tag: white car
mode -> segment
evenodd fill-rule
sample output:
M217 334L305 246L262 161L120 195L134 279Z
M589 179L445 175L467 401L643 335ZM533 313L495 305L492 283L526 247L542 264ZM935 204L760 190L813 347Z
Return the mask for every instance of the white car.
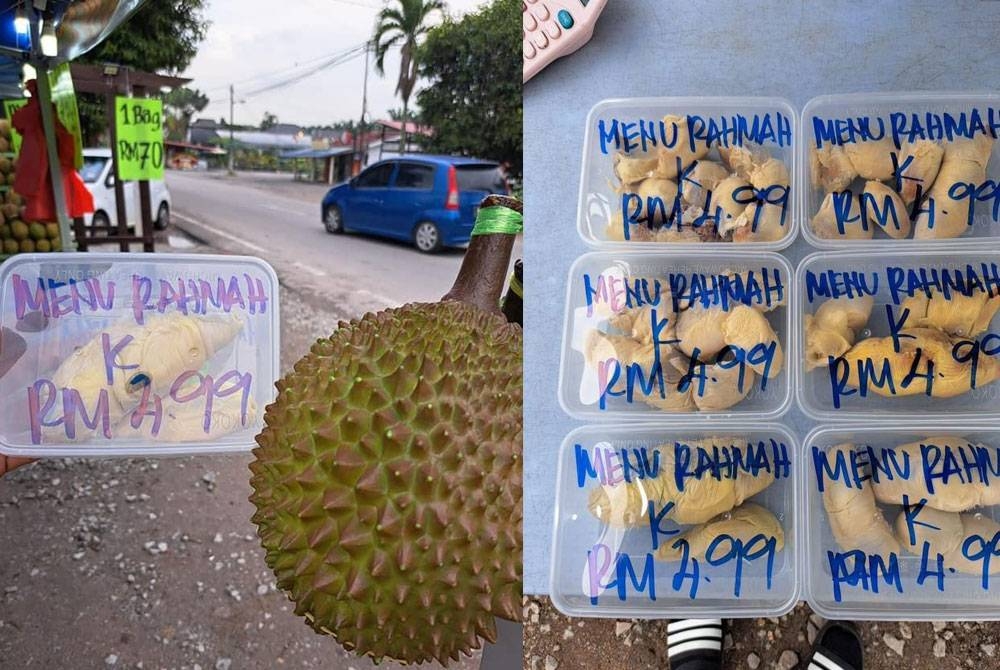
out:
M111 231L116 229L118 224L117 209L115 202L115 177L112 173L111 149L92 148L83 150L84 164L80 174L86 186L93 196L95 209L93 214L89 214L84 217L84 225ZM156 230L163 230L170 224L171 200L168 188L163 180L150 181L150 216ZM138 182L129 181L124 184L126 207L126 219L131 227L141 224L140 211L140 202Z

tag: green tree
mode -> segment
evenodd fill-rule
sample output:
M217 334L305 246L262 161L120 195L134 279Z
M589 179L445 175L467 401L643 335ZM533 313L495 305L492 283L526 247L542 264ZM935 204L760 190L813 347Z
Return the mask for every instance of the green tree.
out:
M385 71L384 62L389 49L399 45L401 54L400 69L396 90L403 103L402 116L403 125L400 140L401 152L405 150L407 139L406 124L409 101L418 77L420 58L418 49L420 41L431 29L429 21L436 14L444 16L445 4L440 0L396 0L391 4L382 9L379 13L373 38L376 59L375 64L377 72L384 77Z
M186 139L189 126L194 115L204 109L209 102L209 98L203 93L197 89L182 87L171 91L163 97L166 116L167 131L168 139L182 141Z
M509 161L515 173L520 175L522 167L522 131L523 123L520 0L496 0L491 4L456 21L449 20L430 31L420 50L421 74L430 84L417 95L423 122L435 130L428 142L428 148L436 152L464 154Z
M277 115L271 112L265 111L260 126L260 131L265 131L277 125L279 121Z
M208 0L157 0L146 3L121 26L96 48L81 58L82 62L98 63L113 63L145 71L176 74L184 70L193 59L210 26L202 14ZM79 101L82 127L88 142L93 142L107 127L106 113L103 97L81 94Z
M387 111L388 119L395 121L402 121L404 116L403 110L400 108L392 108ZM415 111L411 109L408 112L408 119L419 122L420 118L420 114L419 110Z

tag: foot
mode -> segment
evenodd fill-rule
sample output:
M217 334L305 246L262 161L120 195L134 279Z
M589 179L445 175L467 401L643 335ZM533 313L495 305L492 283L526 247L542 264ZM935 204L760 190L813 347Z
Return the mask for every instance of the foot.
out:
M668 623L668 655L671 670L718 670L722 668L723 623L721 619L683 619Z
M863 646L859 635L854 626L847 622L837 621L828 621L818 633L807 667L808 670L863 670Z

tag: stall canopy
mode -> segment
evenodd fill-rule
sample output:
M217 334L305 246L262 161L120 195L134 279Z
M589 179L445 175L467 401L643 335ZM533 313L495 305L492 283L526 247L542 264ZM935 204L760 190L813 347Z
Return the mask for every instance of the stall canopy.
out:
M31 33L18 19L42 17L43 21L56 27L57 48L56 55L50 58L49 63L53 65L74 59L84 54L99 44L137 9L143 4L145 0L0 0L0 98L21 97L21 87L22 65L32 53Z

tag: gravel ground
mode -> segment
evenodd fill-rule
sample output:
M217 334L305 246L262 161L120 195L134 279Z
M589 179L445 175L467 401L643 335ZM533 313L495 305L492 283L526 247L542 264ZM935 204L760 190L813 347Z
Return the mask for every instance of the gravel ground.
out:
M222 670L294 668L361 670L377 667L343 650L332 638L316 634L291 612L291 604L276 588L251 524L248 454L164 459L50 459L22 467L0 480L0 670L122 668L185 670ZM356 316L351 305L334 304L320 295L304 295L282 288L282 365L287 369L318 337L330 334L340 319ZM190 240L175 238L173 251L216 252ZM478 654L450 667L468 670L480 667ZM403 666L386 661L379 668L396 669ZM170 252L164 237L160 252Z
M666 621L591 619L570 619L558 613L547 598L532 597L524 599L524 670L666 670L669 666L666 654ZM991 669L1000 667L1000 626L995 623L954 623L858 622L865 646L865 670L935 670L969 668ZM724 646L724 668L762 670L805 668L812 642L824 620L812 612L805 603L800 603L790 614L779 618L728 620Z

